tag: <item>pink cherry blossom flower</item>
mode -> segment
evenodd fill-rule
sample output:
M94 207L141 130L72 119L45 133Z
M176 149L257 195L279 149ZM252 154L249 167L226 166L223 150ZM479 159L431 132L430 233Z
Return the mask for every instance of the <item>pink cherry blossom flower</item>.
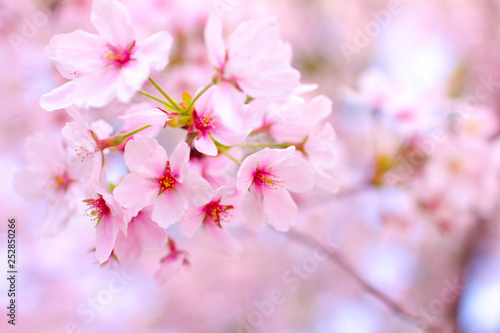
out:
M202 224L207 235L214 247L233 257L237 256L241 250L241 245L230 236L223 227L222 223L230 222L234 217L238 215L235 211L235 207L232 203L230 199L236 201L237 198L232 193L228 193L229 187L221 187L215 191L212 201L201 207L190 207L182 217L179 222L182 233L188 237L192 237Z
M334 193L338 191L339 187L339 183L331 174L335 165L335 141L336 135L332 125L328 122L328 118L332 110L332 104L331 100L324 96L320 95L306 102L299 103L293 102L288 106L280 108L278 112L271 115L274 120L269 128L268 133L274 137L279 142L293 142L300 143L306 141L302 146L303 151L307 154L309 162L315 171L315 186Z
M275 100L283 99L292 93L299 85L300 73L290 65L292 54L290 45L280 40L278 24L276 18L272 17L252 20L241 23L230 36L226 46L222 38L222 24L215 15L210 15L205 31L205 40L208 51L210 63L217 69L216 80L228 82L234 85L253 98L265 98Z
M25 142L25 152L29 165L16 174L14 186L17 192L24 198L30 200L48 198L47 212L42 224L41 235L47 237L56 235L63 230L71 218L77 214L80 201L85 190L81 181L87 174L89 170L89 164L80 162L76 156L70 154L60 141L46 134L38 133L27 138Z
M295 223L297 212L297 206L289 192L304 192L311 189L314 183L313 171L308 162L295 154L295 147L291 146L286 149L272 149L266 148L246 158L242 163L237 175L237 188L244 191L242 205L243 214L250 225L259 226L265 221L280 231L287 231Z
M155 274L155 278L158 283L162 284L171 279L182 267L186 267L190 265L187 252L183 250L178 250L174 241L170 237L168 240L168 245L170 253L165 257L161 261L161 266Z
M193 111L193 118L194 122L189 131L198 133L194 141L195 148L200 152L207 155L213 156L217 156L217 148L212 138L223 145L230 146L240 143L245 140L252 130L252 126L255 118L255 114L248 105L243 105L243 100L241 100L241 105L237 113L229 116L228 113L220 112L220 109L215 105L213 96L216 88L212 87L205 92L195 103L195 108Z
M127 227L130 220L130 214L124 210L122 206L118 204L113 196L100 186L96 186L96 193L95 198L85 200L88 206L87 210L88 214L96 224L96 257L99 263L105 263L109 258L115 245L116 239L120 230L123 234L127 235Z
M148 207L140 211L128 224L127 233L120 232L117 236L114 249L114 253L118 259L123 264L128 264L136 261L140 256L144 248L158 248L167 242L167 234L164 229L158 226L159 225L151 220L152 209Z
M165 150L155 139L139 135L136 135L133 140L129 141L125 148L125 162L131 172L123 178L114 191L115 198L126 208L133 209L141 209L148 206L153 205L152 219L162 227L166 227L177 222L190 205L201 206L209 202L213 195L213 191L209 183L200 176L190 173L185 166L189 159L190 148L184 141L180 142L169 159Z
M60 133L67 138L75 145L77 153L81 157L82 161L87 159L92 160L92 169L90 178L91 190L99 183L100 174L103 167L103 159L104 149L110 146L112 139L109 138L113 130L112 126L108 123L101 119L93 123L89 126L77 109L71 106L66 109L68 113L75 121L67 123Z
M131 23L130 14L125 6L116 0L95 0L92 9L91 20L100 35L91 34L78 29L72 33L53 36L46 50L48 55L54 62L61 75L71 80L42 97L40 103L42 107L49 111L66 107L73 104L79 107L103 107L115 98L122 102L128 102L141 87L149 75L151 70L160 71L164 69L168 63L168 56L173 40L167 32L158 32L142 42L136 42L134 28Z

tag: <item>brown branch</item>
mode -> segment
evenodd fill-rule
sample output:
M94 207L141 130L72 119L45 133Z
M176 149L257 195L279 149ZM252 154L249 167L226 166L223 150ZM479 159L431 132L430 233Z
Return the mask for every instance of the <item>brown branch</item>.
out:
M424 323L426 331L432 333L443 332L443 330L439 327L429 323L421 316L412 313L406 310L403 306L399 304L383 292L371 284L361 276L356 269L341 252L333 248L328 248L311 237L293 230L291 230L287 233L294 239L310 248L314 248L319 245L326 251L329 259L341 268L359 284L362 288L384 304L386 306L393 312L397 314L407 321L414 323L418 321Z

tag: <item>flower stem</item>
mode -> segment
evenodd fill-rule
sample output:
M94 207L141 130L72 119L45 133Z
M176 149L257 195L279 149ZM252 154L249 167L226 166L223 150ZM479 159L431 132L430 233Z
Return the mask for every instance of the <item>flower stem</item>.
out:
M147 93L142 91L138 91L138 93L150 98L165 105L166 106L173 109L175 108L174 106L162 100L151 95Z
M213 86L213 83L209 83L200 91L199 91L186 107L186 112L189 112L198 98L204 93L211 87Z
M424 328L427 332L442 332L442 328L429 323L423 316L408 311L400 304L395 301L390 297L362 277L356 269L339 250L331 247L327 247L311 237L293 230L291 230L287 233L295 240L312 249L320 247L326 251L330 260L336 264L352 278L367 292L373 296L395 313L399 315L406 320L413 323L419 322L423 322Z
M220 152L224 154L237 164L239 166L241 166L241 164L235 157L230 154L226 148L218 145L217 147Z
M151 84L169 101L175 109L181 112L183 111L181 107L165 93L161 87L156 83L154 79L150 77L149 79L148 79Z
M149 127L151 127L151 125L146 125L137 129L122 135L121 134L121 139L123 140Z

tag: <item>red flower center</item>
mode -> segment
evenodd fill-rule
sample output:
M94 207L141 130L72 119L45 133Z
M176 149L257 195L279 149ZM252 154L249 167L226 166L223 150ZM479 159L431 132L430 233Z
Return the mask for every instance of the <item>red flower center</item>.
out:
M167 161L167 164L164 173L158 180L159 185L160 189L160 194L167 192L171 190L175 190L175 185L177 181L174 177L171 172L169 161Z
M274 190L279 188L277 187L282 187L283 182L279 179L280 177L274 174L268 170L266 169L256 169L255 173L254 174L253 184L254 184L259 187L266 187Z
M55 184L55 188L58 190L67 190L71 182L71 180L68 175L67 172L64 172L60 174L55 174L53 179Z
M221 223L221 221L226 221L227 216L229 215L228 210L232 209L235 207L231 205L221 205L219 200L216 201L211 201L209 204L205 205L205 209L206 213L204 222L208 220L206 219L211 219L218 227L222 228Z
M132 51L135 45L135 40L127 49L122 47L109 44L110 43L106 44L107 48L105 58L108 63L113 65L118 68L120 68L132 59L131 57Z
M105 201L100 194L98 199L92 199L84 200L84 202L87 202L87 214L91 217L92 217L93 222L97 220L99 222L102 217L110 213L110 210Z
M211 111L207 112L200 117L197 113L195 109L193 112L193 116L194 124L197 129L202 132L206 132L215 129L217 125L220 121L216 120L217 116L212 116L212 112Z

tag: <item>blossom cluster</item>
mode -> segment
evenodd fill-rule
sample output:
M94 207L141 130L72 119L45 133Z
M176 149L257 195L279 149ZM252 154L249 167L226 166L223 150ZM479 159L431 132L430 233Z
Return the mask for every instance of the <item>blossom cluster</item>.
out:
M16 175L15 188L23 196L30 199L47 198L49 203L41 230L42 236L54 236L61 232L72 218L85 214L89 223L95 223L95 257L100 264L115 260L124 264L136 262L145 248L165 248L167 252L156 274L157 281L165 282L182 266L189 263L188 251L177 249L175 240L167 235L168 227L178 224L184 237L192 237L201 228L216 246L234 257L241 249L239 242L226 231L233 225L258 227L266 222L279 231L287 231L297 220L299 194L315 188L335 193L339 186L333 175L335 131L327 120L332 110L332 102L323 95L306 98L317 87L300 83L300 72L291 66L292 51L289 44L281 40L276 17L265 17L243 22L225 39L220 18L212 13L204 29L206 54L211 70L206 77L206 84L195 91L184 91L179 99L166 92L154 78L167 68L176 42L169 32L160 31L143 40L136 31L127 8L117 0L94 0L90 19L98 34L81 30L54 36L46 48L46 53L67 82L42 96L39 104L48 111L66 112L71 119L62 129L63 141L39 132L25 140L25 152L28 165ZM100 119L89 121L96 109L104 110L114 103L120 103L126 107L111 121ZM135 103L137 96L149 97L149 102ZM173 131L180 133L176 138L164 136ZM146 89L155 88L160 97Z

